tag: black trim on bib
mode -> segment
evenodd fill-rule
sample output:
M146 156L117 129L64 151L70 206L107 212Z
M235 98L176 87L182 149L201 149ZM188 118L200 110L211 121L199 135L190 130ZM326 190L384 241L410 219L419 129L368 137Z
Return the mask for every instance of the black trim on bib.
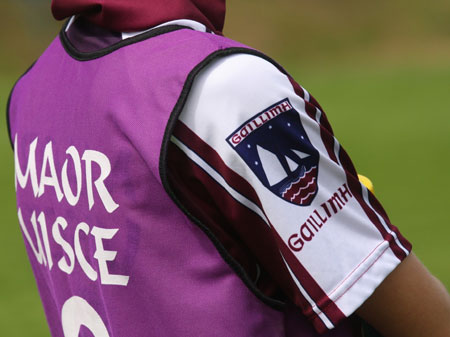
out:
M235 258L229 254L224 246L208 227L207 225L203 223L185 207L181 200L177 197L168 180L167 167L167 153L168 145L176 123L184 107L195 80L198 74L215 60L234 54L248 54L260 57L275 65L281 72L286 73L284 69L273 60L267 56L255 50L239 47L230 47L232 48L222 49L214 52L208 56L190 72L184 85L178 100L170 116L165 130L160 153L159 170L162 183L165 190L171 198L184 214L204 232L214 245L223 259L234 271L241 279L254 295L264 303L277 310L282 310L286 307L287 303L281 300L267 296L257 286L255 280L252 280L248 274Z
M11 134L10 117L10 106L13 92L18 83L33 67L36 62L34 62L17 80L13 86L10 92L7 103L6 108L6 118L7 130L10 144L12 149L14 150L14 144L12 140Z
M87 61L96 59L102 57L115 51L126 46L146 40L153 37L167 33L173 32L182 29L193 29L185 26L177 25L169 25L156 28L152 29L148 31L126 39L111 45L111 46L92 52L81 52L75 48L68 38L65 31L69 23L69 19L64 25L59 34L60 40L66 52L73 58L79 61Z

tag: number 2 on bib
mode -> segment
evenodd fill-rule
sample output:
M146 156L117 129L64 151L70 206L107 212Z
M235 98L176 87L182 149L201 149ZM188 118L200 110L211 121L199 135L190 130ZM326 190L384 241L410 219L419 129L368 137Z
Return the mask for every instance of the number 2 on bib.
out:
M61 313L61 319L63 331L65 337L78 337L80 332L81 326L85 326L92 333L94 337L110 337L107 329L102 319L92 306L84 299L77 296L73 296L64 303Z

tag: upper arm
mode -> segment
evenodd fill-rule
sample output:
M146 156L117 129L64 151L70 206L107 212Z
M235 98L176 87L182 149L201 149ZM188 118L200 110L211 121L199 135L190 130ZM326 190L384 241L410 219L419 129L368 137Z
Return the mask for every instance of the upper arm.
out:
M372 293L383 280L409 253L411 246L390 223L378 200L358 181L357 174L348 156L334 136L322 110L306 90L298 85L271 63L253 55L234 55L218 61L199 76L182 112L172 137L173 151L188 158L192 164L189 175L185 168L180 174L180 185L191 180L199 182L192 190L203 191L203 197L198 199L203 207L197 207L194 213L212 212L203 216L203 222L217 222L218 231L229 230L258 261L288 296L289 300L295 303L320 331L332 328L355 311Z

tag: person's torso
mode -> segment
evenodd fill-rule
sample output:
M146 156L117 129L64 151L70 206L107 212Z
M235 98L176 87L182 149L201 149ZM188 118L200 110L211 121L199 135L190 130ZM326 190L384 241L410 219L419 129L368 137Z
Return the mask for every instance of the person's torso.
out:
M192 74L216 53L231 48L244 48L239 43L215 35L168 25L96 52L78 54L68 42L57 38L17 84L11 97L9 113L11 137L15 151L18 218L53 337L93 336L97 337L150 336L311 336L316 335L299 314L274 310L255 296L224 260L208 237L177 207L163 187L160 176L161 148L166 139L165 130L173 111L180 108L180 97L188 94Z

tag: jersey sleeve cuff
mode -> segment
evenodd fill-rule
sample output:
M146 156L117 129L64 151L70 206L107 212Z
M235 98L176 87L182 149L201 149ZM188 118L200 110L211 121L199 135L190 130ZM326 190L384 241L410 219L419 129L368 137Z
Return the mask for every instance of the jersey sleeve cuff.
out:
M388 241L384 241L375 248L373 252L362 261L353 272L348 275L338 286L330 292L325 300L310 308L309 316L315 328L319 333L323 333L335 327L344 319L351 315L372 295L375 290L384 280L403 260L398 258L391 249ZM335 311L339 311L338 315Z

